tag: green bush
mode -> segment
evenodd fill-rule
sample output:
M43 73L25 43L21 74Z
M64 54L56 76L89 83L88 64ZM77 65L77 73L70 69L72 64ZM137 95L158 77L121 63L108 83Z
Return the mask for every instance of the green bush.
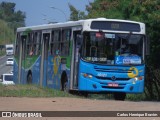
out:
M126 96L126 100L135 101L142 101L147 100L146 97L145 93L141 94L127 94Z

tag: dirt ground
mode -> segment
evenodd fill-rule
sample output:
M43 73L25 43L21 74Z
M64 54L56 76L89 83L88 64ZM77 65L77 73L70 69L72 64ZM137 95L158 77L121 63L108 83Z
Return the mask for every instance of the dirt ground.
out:
M97 100L82 98L69 98L65 97L53 98L30 98L6 97L0 97L0 111L160 111L160 102L148 102L144 101L140 102L122 101L106 100ZM52 117L32 118L10 118L12 120L30 119L37 120L82 120L80 119L87 120L133 120L137 119L138 120L160 120L160 117L112 117L83 117L83 114L82 117ZM6 119L8 120L9 118L2 118L1 116L0 120L2 119L2 120Z

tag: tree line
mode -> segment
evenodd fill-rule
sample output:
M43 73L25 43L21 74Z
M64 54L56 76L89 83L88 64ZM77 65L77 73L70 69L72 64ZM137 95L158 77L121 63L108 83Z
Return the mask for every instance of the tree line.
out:
M7 2L0 2L0 44L4 44L13 42L15 37L15 34L17 27L25 26L25 20L26 16L25 13L19 10L17 11L15 11L15 7L16 5L15 3Z

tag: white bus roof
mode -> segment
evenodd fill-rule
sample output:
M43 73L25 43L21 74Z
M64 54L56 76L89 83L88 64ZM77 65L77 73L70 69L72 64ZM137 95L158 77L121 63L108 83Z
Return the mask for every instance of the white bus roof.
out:
M26 29L37 30L42 30L49 29L60 28L69 27L80 26L84 26L82 27L83 31L95 31L91 29L90 26L92 21L109 21L124 22L133 23L140 24L142 32L141 30L142 35L143 34L145 34L145 24L141 22L132 21L128 20L112 19L101 18L97 18L95 19L91 19L81 20L75 21L71 21L60 23L56 23L46 24L34 26L23 27L17 28L17 32L22 32L28 30ZM120 32L119 30L118 32Z

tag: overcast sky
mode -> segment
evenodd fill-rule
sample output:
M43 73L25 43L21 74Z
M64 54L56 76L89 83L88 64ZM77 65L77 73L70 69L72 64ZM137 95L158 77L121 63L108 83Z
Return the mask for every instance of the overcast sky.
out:
M12 2L16 3L16 11L19 10L20 10L26 13L26 26L38 25L43 24L50 22L62 22L67 21L65 20L67 19L65 18L69 19L70 13L69 6L68 8L68 3L72 4L77 9L81 11L85 11L85 6L89 4L89 2L93 2L95 0L0 0L1 3L3 1L8 2ZM51 8L51 7L55 7L56 9ZM66 16L66 18L64 17Z

